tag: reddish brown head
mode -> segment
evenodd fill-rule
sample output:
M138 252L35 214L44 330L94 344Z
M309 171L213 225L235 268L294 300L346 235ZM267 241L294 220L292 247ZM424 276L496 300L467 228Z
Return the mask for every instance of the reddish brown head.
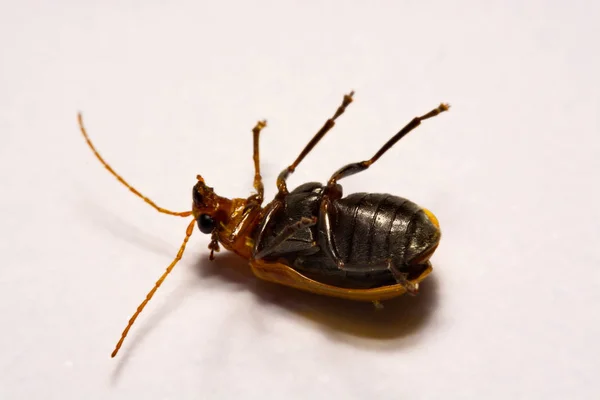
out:
M250 258L250 251L248 237L261 210L260 204L249 203L248 199L240 198L230 199L218 196L211 187L207 186L203 178L198 175L198 180L193 189L193 202L192 211L200 231L206 234L211 234L211 241L209 245L212 260L212 252L219 251L219 243L229 250L233 251L246 258Z
M212 187L207 186L203 178L199 174L197 177L198 182L194 186L192 195L193 197L192 212L198 224L200 231L207 234L211 233L220 225L227 225L231 211L231 200L216 195Z

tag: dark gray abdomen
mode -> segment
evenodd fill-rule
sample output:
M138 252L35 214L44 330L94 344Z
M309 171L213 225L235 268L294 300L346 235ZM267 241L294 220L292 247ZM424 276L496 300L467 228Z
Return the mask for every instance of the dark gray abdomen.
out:
M425 251L439 231L426 216L421 207L406 199L387 194L358 193L350 195L335 202L335 213L334 234L336 247L343 261L348 265L377 266L386 265L388 261L399 267L408 263Z
M323 243L322 235L316 226L296 232L280 249L267 257L267 261L281 261L312 279L339 287L356 288L370 288L395 284L396 281L388 267L388 261L392 262L397 268L408 275L409 279L415 279L429 266L425 265L408 265L411 261L439 239L439 231L429 220L419 206L400 197L384 194L357 193L333 202L332 221L333 240L336 248L345 264L343 271L317 243ZM304 217L319 217L319 209L323 194L323 186L318 183L308 183L300 186L286 196L284 209L274 217L268 233L264 238L260 248L267 247L273 238L286 227Z

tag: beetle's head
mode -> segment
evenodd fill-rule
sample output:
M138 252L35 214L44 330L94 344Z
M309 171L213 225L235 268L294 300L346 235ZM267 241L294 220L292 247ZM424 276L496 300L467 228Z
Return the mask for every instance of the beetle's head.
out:
M193 197L192 212L201 232L208 234L212 233L219 223L226 219L228 214L228 208L230 201L215 194L213 188L207 186L203 178L198 174L197 181L193 188Z

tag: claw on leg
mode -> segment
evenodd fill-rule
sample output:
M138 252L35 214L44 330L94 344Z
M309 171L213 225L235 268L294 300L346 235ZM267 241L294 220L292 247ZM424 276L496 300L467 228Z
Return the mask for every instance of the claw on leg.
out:
M411 282L407 279L408 275L398 270L390 261L388 264L388 268L396 280L397 283L401 285L406 289L407 293L414 296L418 294L419 284Z

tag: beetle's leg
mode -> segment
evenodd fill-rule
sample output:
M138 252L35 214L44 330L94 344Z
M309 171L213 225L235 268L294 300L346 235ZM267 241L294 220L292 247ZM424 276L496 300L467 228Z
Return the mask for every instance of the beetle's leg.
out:
M282 232L277 235L270 244L270 245L262 250L255 254L254 259L261 259L276 251L278 247L300 230L313 226L318 222L316 217L309 218L303 217L300 220L284 228Z
M443 112L448 110L450 106L448 104L442 103L436 108L423 116L415 118L390 139L371 159L356 163L349 164L341 168L336 172L332 176L328 182L328 187L334 187L338 180L339 180L365 170L375 162L386 152L403 137L418 126L420 125L421 121L435 116Z
M271 219L275 218L280 209L283 207L283 203L279 200L275 200L267 206L266 211L257 228L254 240L252 255L253 259L259 259L256 255L260 253L263 258L267 255L261 253L267 253L272 254L274 250L272 242L268 244L268 248L260 248L264 243L264 238L269 226ZM306 246L301 246L301 248L296 247L292 251L297 253L302 251L304 255L308 251L316 252L319 249L314 242L304 242ZM281 255L281 247L276 249Z
M78 116L78 121L81 133L82 133L88 145L96 157L107 170L120 182L125 186L134 194L143 200L152 207L158 211L165 214L183 217L187 217L192 215L192 211L178 212L173 211L160 207L147 197L143 195L127 182L118 174L111 167L102 157L96 149L88 135L83 123L81 112Z
M412 284L407 278L407 274L403 273L396 268L393 264L391 260L388 263L387 267L394 277L396 279L397 283L403 286L409 294L414 295L418 294L418 283Z
M272 218L274 214L280 210L283 205L281 201L276 200L266 207L268 207L258 226L253 249L253 257L256 258L256 254L260 251L259 248L263 241L265 231Z
M214 261L214 253L220 251L220 248L218 239L218 235L216 231L215 229L211 235L211 240L209 243L208 248L210 251L209 259L210 261Z
M346 108L353 100L354 91L344 96L342 104L338 108L334 115L329 119L325 123L305 147L294 162L280 173L277 179L277 187L280 195L289 193L288 192L286 184L286 180L290 174L294 172L295 169L305 157L335 124L335 120L341 115L343 114Z
M320 205L319 220L319 236L324 243L321 243L321 247L337 265L339 269L344 269L344 263L335 246L332 234L331 214L332 202L326 194L322 200Z
M251 196L251 200L259 205L262 204L264 195L264 187L261 176L260 171L259 143L259 138L261 130L266 126L266 119L261 121L257 122L256 126L252 129L253 135L253 157L255 173L253 186L257 192L255 195Z
M380 310L384 309L384 305L378 300L376 300L372 302L376 310Z

